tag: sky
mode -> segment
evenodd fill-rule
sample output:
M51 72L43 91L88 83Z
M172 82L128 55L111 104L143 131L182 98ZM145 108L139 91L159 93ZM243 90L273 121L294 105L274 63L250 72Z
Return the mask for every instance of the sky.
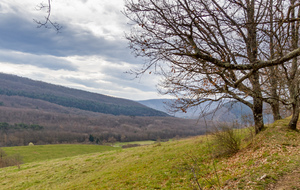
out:
M128 20L121 12L124 8L124 0L52 0L51 20L60 24L62 28L58 34L54 29L37 28L37 24L32 20L37 20L42 21L47 14L45 11L37 10L37 6L41 3L47 4L47 0L0 0L0 72L26 77L31 79L102 94L117 97L135 100L144 100L149 99L168 98L159 94L156 87L161 77L148 73L137 79L135 76L127 73L128 71L141 68L145 62L143 59L134 57L129 48L129 44L125 37L125 33L129 33L131 25Z

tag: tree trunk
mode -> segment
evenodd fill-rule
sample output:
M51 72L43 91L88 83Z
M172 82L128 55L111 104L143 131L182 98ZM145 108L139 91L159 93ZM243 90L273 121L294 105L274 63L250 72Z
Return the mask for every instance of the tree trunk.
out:
M270 104L272 111L274 121L282 119L281 118L279 104L278 88L278 77L277 79L275 68L277 66L272 66L274 67L270 67L269 72L270 72L271 96L272 100L271 100ZM274 39L273 41L274 36L274 32L273 7L273 0L270 0L270 5L269 9L270 13L270 31L271 29L270 38L270 58L271 60L274 59L275 55L274 48Z
M280 116L280 111L279 102L277 101L275 101L271 104L270 104L272 111L274 121L282 119L281 114Z
M253 64L257 61L258 53L257 31L257 26L255 18L255 1L253 0L249 0L251 1L246 1L247 3L247 15L248 19L247 32L248 32L247 37L247 53L249 60L250 63ZM258 70L253 70L253 75L249 78L252 85L253 95L253 105L252 109L254 118L255 126L255 133L257 134L264 128L263 117L263 110L262 95L260 82L260 78Z
M293 112L292 117L288 125L290 129L295 130L296 130L297 126L297 122L299 117L299 109L300 104L299 95L300 91L299 88L299 73L298 69L299 65L297 56L292 61L292 65L290 74L289 87L290 96L292 99L292 106ZM295 22L291 22L291 27L292 33L291 31L292 37L292 45L293 49L294 47L298 48L299 47L298 43L299 37L299 30L300 24ZM295 10L294 8L291 12L291 18L295 18ZM291 3L294 7L294 5L296 1L295 0L291 0ZM300 11L298 10L297 18L300 18Z
M293 113L292 112L292 117L289 123L288 127L293 130L296 130L297 128L297 124L299 117L300 110L299 108L300 104L299 106L299 101L296 102L296 103L292 105Z
M255 98L253 102L253 110L252 108L254 118L255 126L255 133L258 134L264 127L262 108L262 100L258 99L260 98Z
M259 80L259 76L258 72L255 72L251 78L252 79L251 81L253 88L254 92L253 101L253 107L252 109L254 118L255 126L255 133L257 134L264 128L263 115L263 104L262 97Z

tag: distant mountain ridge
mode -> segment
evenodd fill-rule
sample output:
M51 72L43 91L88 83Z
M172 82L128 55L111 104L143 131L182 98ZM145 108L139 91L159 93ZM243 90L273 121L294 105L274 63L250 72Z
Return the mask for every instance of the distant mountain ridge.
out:
M219 105L220 102L214 102L208 107L208 103L204 103L196 107L192 107L186 110L186 112L179 111L175 113L169 111L172 109L168 106L173 104L177 100L171 99L152 99L148 100L143 100L138 102L149 107L169 114L175 117L190 119L195 119L202 118L203 113L205 113L205 120L211 120L221 122L238 122L240 123L253 122L253 115L252 111L249 107L242 103L234 101L226 101ZM273 122L273 118L271 114L264 113L264 122L269 123ZM266 107L265 103L263 107Z
M23 97L37 100L41 100L52 103L62 106L66 107L75 108L82 110L100 113L116 115L141 116L161 116L165 117L170 116L163 112L150 108L139 103L134 101L120 98L116 98L100 94L88 92L81 90L74 89L61 86L33 80L26 78L8 74L0 73L0 95L13 96Z
M181 118L192 119L197 119L199 116L200 115L199 110L196 109L198 108L189 108L186 113L181 111L175 112L174 113L170 107L175 101L175 99L148 99L150 100L145 100L137 101L140 103L148 107L164 112L172 116Z
M191 107L186 110L186 112L179 111L177 112L173 112L171 107L169 106L175 103L177 101L174 99L148 99L150 100L145 100L137 101L140 103L151 108L167 113L172 116L181 118L190 119L198 119L200 115L201 115L204 113L208 113L214 111L214 110L218 105L219 103L217 102L213 103L209 106L208 107L208 103L204 103L199 106L195 107Z

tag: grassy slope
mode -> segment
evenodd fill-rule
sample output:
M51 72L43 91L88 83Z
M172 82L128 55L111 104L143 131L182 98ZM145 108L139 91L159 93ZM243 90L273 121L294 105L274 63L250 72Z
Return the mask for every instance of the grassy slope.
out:
M0 170L0 189L191 189L194 177L198 177L201 187L210 188L217 185L217 175L223 189L264 189L268 183L274 182L281 176L300 167L299 151L300 137L299 132L286 130L285 126L288 120L283 120L269 126L268 128L253 139L252 143L233 156L226 158L220 158L211 160L209 150L212 146L208 136L198 137L183 140L127 149L122 149L100 153L95 153L71 157L55 159L43 162L34 162L22 165L20 170L16 167L5 168ZM196 176L189 170L184 170L185 166L186 168L200 169ZM193 164L191 158L198 158L200 164L195 168ZM212 163L215 163L216 173L214 171Z

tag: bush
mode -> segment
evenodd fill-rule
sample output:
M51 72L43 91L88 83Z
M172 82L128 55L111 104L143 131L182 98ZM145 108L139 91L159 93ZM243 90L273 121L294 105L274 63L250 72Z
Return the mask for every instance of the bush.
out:
M12 156L7 156L5 152L1 149L0 150L0 168L11 166L18 166L19 170L20 168L20 164L24 163L23 162L22 160L23 160L21 155L20 154L10 155Z
M231 127L225 124L224 124L217 128L216 128L215 132L212 133L213 137L214 148L213 151L214 156L218 156L234 154L240 150L241 139L241 135L239 134L239 130L234 128L233 126Z

